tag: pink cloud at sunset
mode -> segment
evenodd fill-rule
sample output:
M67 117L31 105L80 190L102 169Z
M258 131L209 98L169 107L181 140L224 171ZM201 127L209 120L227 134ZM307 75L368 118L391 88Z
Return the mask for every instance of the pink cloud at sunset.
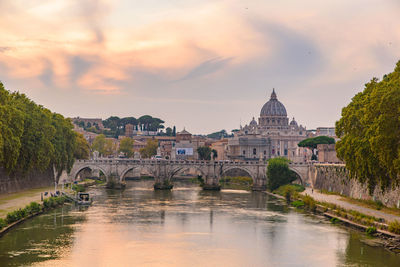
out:
M150 114L163 118L169 123L201 133L217 130L222 127L228 130L238 127L240 119L247 121L256 116L273 87L277 88L278 97L286 106L290 116L294 116L309 128L333 125L338 118L341 109L364 84L374 76L380 76L392 70L400 55L400 6L394 1L322 1L254 1L247 3L240 1L100 1L28 1L1 1L0 6L0 78L9 90L20 90L37 102L66 116L100 117ZM330 99L330 103L317 103L312 107L306 102L309 94ZM224 126L219 122L209 122L208 118L216 115L224 120ZM309 114L316 109L320 109L319 114L310 119ZM199 120L192 122L192 115Z

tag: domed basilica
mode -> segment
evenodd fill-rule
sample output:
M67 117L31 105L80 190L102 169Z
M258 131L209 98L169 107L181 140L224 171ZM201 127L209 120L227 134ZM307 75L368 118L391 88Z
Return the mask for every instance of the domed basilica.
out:
M268 159L272 157L284 156L295 162L304 161L305 152L303 148L300 148L296 145L301 141L306 138L306 128L298 125L294 118L289 122L285 106L278 100L274 89L269 100L262 108L257 122L254 117L247 126L241 127L239 131L235 133L235 136L228 141L228 157L233 160L253 160Z

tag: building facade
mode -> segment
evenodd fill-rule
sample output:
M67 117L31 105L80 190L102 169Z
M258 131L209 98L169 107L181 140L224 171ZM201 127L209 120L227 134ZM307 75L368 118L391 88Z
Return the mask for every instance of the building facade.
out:
M285 106L278 100L275 91L273 90L271 97L263 106L260 112L260 116L257 123L254 117L249 124L242 127L234 135L234 137L229 139L228 144L228 157L232 160L266 160L270 158L282 156L287 158L295 162L302 162L306 160L306 150L297 146L299 142L307 138L306 132L306 128L296 122L294 118L289 122Z

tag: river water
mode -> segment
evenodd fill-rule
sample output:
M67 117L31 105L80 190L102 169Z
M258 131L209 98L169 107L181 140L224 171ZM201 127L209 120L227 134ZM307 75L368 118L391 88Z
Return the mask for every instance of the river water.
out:
M93 188L89 191L95 195L95 203L86 209L68 205L32 219L15 228L0 239L0 266L35 265L40 266L231 266L400 266L400 256L378 247L370 247L361 241L367 238L364 234L331 224L325 218L299 212L289 208L279 200L260 192L225 190L218 192L209 192L201 191L198 185L182 182L176 182L173 191L154 191L152 187L153 181L128 181L125 191L115 191L102 188Z

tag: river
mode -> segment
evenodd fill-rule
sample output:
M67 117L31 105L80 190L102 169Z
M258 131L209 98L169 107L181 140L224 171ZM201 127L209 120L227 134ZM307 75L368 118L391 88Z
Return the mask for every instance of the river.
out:
M95 203L86 209L68 205L27 221L0 238L0 266L9 266L31 265L40 266L231 266L400 266L400 256L379 247L371 247L362 242L367 237L362 233L331 224L325 218L300 212L290 208L280 201L261 192L254 192L226 190L219 192L201 191L198 185L185 182L176 182L173 191L153 191L151 181L128 181L125 191L108 190L99 187L90 189L91 193L95 194Z

